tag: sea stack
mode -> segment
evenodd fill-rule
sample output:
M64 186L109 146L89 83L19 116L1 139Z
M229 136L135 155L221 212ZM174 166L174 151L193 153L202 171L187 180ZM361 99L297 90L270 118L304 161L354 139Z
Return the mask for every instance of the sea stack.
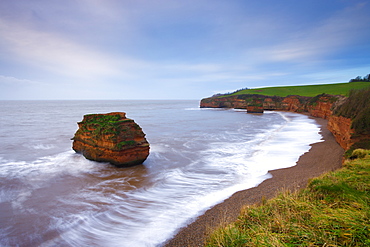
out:
M79 128L72 139L73 141L73 150L84 155L87 159L102 162L108 162L116 166L125 167L141 164L145 161L149 154L149 145L140 126L135 123L134 120L126 118L126 113L122 112L111 112L113 113L101 114L89 114L84 116L82 122L78 123Z
M263 103L264 99L262 98L258 98L255 97L251 98L246 101L247 103L247 108L246 106L247 112L248 113L263 113L264 111Z
M248 105L246 109L247 109L247 113L264 113L264 110L262 106L254 105Z

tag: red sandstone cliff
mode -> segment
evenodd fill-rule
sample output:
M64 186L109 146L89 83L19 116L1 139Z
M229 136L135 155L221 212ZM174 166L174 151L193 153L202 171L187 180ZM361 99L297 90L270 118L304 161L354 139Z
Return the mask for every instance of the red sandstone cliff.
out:
M73 138L73 148L76 152L81 153L88 159L96 161L109 162L118 166L130 166L143 163L149 154L149 145L142 130L133 120L126 118L125 113L121 112L112 112L114 113L102 114L93 114L85 115L82 122L78 123L79 128Z
M356 132L351 127L352 119L333 115L333 109L339 104L345 101L347 97L341 96L336 96L323 94L315 97L305 97L292 95L285 97L279 97L275 96L273 97L261 95L243 95L224 97L217 97L202 99L200 103L200 108L242 108L255 112L256 108L260 113L264 110L274 110L298 112L307 112L312 116L328 119L328 128L333 134L338 142L344 149L348 149L355 142L352 135Z
M339 143L342 148L346 150L350 148L350 147L354 142L352 138L352 136L355 132L354 131L351 127L352 123L351 119L340 116L336 116L332 115L329 118L328 125L328 129L332 132L335 137L336 141Z
M293 96L289 96L285 97L282 101L281 108L283 110L295 112L301 112L305 111L305 101L303 102L301 101L299 96L291 95Z
M247 109L251 109L253 113L255 109L260 112L260 111L267 110L282 110L287 111L302 112L306 111L306 104L310 98L301 96L293 95L285 97L272 96L258 95L251 94L249 95L242 95L223 97L214 97L202 99L200 103L200 108L226 108Z
M314 104L312 104L308 107L308 111L312 116L321 118L328 119L328 123L327 127L333 134L336 140L340 145L345 150L349 149L354 142L353 135L355 132L352 127L352 119L341 116L337 116L333 115L333 109L339 101L344 101L346 97L338 96L333 96L327 95L325 96L318 97Z

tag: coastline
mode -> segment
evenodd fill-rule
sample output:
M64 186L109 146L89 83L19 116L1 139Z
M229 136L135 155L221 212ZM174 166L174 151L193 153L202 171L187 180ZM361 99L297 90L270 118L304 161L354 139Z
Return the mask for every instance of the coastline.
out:
M183 228L171 239L164 243L165 247L196 246L204 246L204 242L209 234L221 224L229 224L237 219L243 206L258 203L263 199L268 199L273 197L281 190L286 189L294 191L306 186L309 179L316 177L326 172L335 170L341 167L344 151L336 141L334 137L327 127L327 120L312 117L320 126L320 132L323 137L323 141L318 143L311 144L311 149L300 157L296 166L277 170L269 171L273 177L264 181L256 187L246 190L237 192L223 202L216 205L197 218L194 222Z

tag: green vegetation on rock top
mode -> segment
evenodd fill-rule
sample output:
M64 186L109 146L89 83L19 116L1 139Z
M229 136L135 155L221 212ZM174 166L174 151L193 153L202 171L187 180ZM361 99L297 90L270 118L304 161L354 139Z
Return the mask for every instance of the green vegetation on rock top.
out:
M241 90L231 94L220 96L223 97L236 95L249 94L256 94L270 96L278 96L285 97L289 95L296 95L312 97L321 94L341 95L348 96L351 89L362 89L370 86L370 82L362 81L357 81L355 82L344 83L326 84L316 85L294 86L269 87L261 88L249 89Z
M101 136L108 135L112 141L116 141L118 136L125 139L128 138L133 138L133 133L129 131L132 125L126 125L121 123L128 122L132 122L134 127L137 129L140 129L137 124L136 125L132 119L124 118L119 114L89 114L85 115L83 121L79 123L82 124L78 131L76 132L75 136L79 134L86 133L91 136L95 138L100 138Z
M122 119L122 116L118 114L107 115L103 114L87 114L89 115L85 115L84 118L83 122L87 124L93 124L110 123L114 123L118 121L131 121L131 119L126 119L128 118Z

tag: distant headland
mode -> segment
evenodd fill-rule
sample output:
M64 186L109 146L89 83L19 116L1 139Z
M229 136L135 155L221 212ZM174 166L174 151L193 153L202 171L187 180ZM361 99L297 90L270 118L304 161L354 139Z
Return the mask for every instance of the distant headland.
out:
M251 113L262 113L267 110L290 111L300 113L307 113L314 117L319 117L328 120L328 128L333 134L340 145L346 150L359 148L370 149L370 74L363 78L357 77L345 83L298 86L272 87L238 90L232 93L226 94L218 94L211 97L200 100L200 108L228 108L245 109Z

